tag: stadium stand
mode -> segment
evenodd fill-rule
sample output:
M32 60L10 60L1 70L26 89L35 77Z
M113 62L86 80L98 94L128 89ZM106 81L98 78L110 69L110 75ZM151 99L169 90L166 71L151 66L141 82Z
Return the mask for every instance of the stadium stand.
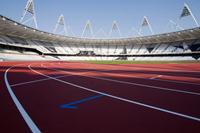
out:
M21 24L3 16L0 16L0 60L10 60L14 59L25 60L29 60L31 55L35 60L59 60L57 59L64 60L199 60L200 56L200 29L199 27L192 29L169 33L142 37L127 38L117 39L92 39L71 37L58 35L45 32L34 29Z

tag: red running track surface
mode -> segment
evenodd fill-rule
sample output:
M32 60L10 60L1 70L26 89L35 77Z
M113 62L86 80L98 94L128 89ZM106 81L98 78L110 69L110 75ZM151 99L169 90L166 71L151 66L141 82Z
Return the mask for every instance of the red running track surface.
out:
M56 133L60 132L79 133L144 133L148 132L159 133L179 132L184 133L200 133L200 64L189 63L181 64L134 64L112 65L101 65L78 62L0 62L0 77L1 81L0 92L0 132L15 132L19 133L34 132L39 132Z

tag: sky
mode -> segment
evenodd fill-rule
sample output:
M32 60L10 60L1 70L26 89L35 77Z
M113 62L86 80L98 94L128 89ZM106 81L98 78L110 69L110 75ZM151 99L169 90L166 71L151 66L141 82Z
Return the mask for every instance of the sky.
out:
M178 30L173 27L169 24L169 20L172 20L178 24L185 29L192 28L196 26L194 22L190 16L179 19L179 17L182 11L184 2L186 2L189 6L197 20L200 24L200 0L34 0L36 14L39 30L50 32L52 32L56 24L58 18L60 14L63 14L68 28L70 27L68 35L70 36L75 36L80 37L82 33L85 24L87 20L90 20L94 34L96 34L96 38L104 38L103 32L96 33L101 29L103 29L107 35L107 36L111 29L113 20L117 21L122 37L138 36L137 32L140 28L143 18L143 16L147 16L153 30L156 34ZM0 0L0 14L7 17L19 22L25 7L27 0ZM143 35L147 35L151 34L147 27L143 27L141 32ZM113 31L113 32L110 36L110 38L120 37L117 31ZM90 36L88 31L86 31L85 36ZM57 33L59 32L61 33L61 27ZM32 27L34 25L28 24Z

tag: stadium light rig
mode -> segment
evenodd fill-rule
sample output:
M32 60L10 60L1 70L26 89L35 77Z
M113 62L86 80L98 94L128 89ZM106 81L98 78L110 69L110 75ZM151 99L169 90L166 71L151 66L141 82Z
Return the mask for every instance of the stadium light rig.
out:
M122 35L117 22L116 20L114 21L113 21L111 29L109 33L109 37L111 37L112 33L115 31L117 31L119 35L120 38Z
M150 23L147 16L144 16L143 19L142 23L140 27L139 34L143 35L142 34L141 31L142 33L142 28L144 27L148 27L152 35L154 34L154 32Z
M82 38L87 37L85 35L86 31L90 31L89 32L92 38L94 38L94 35L92 27L90 20L87 20L87 21L83 30L81 37Z
M26 6L25 6L23 14L20 20L20 23L25 24L31 21L32 19L35 25L35 28L38 29L37 21L36 16L34 5L34 1L32 0L28 0ZM32 16L30 18L25 20L25 17L29 14Z
M199 27L199 24L194 15L188 4L184 3L184 5L181 15L180 14L180 19L184 17L191 16L197 27Z
M56 33L59 27L63 27L64 35L66 35L67 37L68 33L66 26L65 19L63 14L62 13L59 17L55 27L53 31L54 35Z

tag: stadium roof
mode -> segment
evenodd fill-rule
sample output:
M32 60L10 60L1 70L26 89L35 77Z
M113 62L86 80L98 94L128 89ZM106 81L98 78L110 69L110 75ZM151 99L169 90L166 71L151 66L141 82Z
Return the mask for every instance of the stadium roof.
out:
M200 38L200 27L181 31L155 35L150 36L138 37L129 38L117 39L94 39L84 38L80 38L65 36L58 35L42 31L29 27L28 27L1 15L0 16L0 34L11 36L15 36L27 39L36 40L41 40L51 42L57 42L75 44L81 44L79 43L88 44L94 44L92 45L99 44L127 44L143 44L162 43L178 41L189 40Z

